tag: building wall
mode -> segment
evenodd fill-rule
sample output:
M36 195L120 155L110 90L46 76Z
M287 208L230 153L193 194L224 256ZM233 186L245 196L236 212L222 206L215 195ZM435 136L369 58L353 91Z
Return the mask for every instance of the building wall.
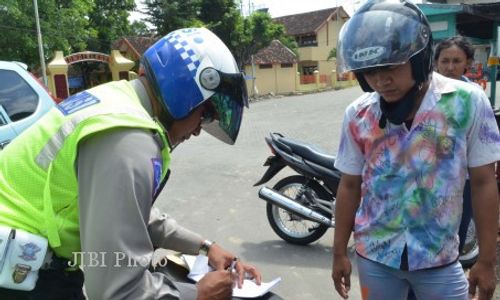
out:
M477 4L490 3L494 3L498 1L499 0L447 0L446 3L449 4Z
M297 64L293 64L292 67L283 68L280 64L274 65L275 69L276 90L276 94L284 94L296 91L295 90L295 81L297 70Z
M117 50L126 58L134 62L135 62L134 70L137 70L139 66L140 61L138 57L137 57L135 53L123 39L119 42L117 49L111 49L113 50Z
M256 91L254 91L252 79L246 81L247 85L247 89L250 96L263 95L271 93L276 94L287 94L295 91L295 80L297 69L297 64L293 64L291 68L282 68L280 64L273 64L271 69L263 69L259 68L259 65L255 65L255 72L254 76ZM245 65L245 72L248 76L252 76L252 67L249 65Z
M432 32L433 38L436 40L445 39L449 37L457 35L456 28L456 15L452 14L446 14L444 15L434 15L428 16L428 20L430 24Z
M328 61L327 58L332 48L337 48L338 35L342 25L346 22L340 18L337 20L330 20L317 32L317 40L318 46L314 47L303 47L299 48L300 69L304 66L317 66L317 69L321 75L331 76L331 71L336 68L334 60Z

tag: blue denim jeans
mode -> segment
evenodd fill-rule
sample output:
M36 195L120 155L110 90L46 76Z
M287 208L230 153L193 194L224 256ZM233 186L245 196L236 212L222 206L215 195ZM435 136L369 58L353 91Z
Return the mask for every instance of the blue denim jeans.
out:
M363 300L407 300L410 286L418 300L468 300L468 282L461 266L458 261L450 265L442 267L430 269L414 271L405 271L388 267L382 264L365 259L358 255L357 260L359 279L363 296Z

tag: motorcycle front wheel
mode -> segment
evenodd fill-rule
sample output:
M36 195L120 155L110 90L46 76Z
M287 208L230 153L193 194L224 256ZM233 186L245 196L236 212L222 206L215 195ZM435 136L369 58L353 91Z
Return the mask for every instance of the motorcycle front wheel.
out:
M459 260L463 268L469 268L473 266L477 259L479 254L479 246L476 233L475 224L473 220L471 220L468 227L464 244L462 251L459 256Z
M306 245L315 241L322 237L328 229L328 226L312 221L306 219L300 216L272 204L268 202L266 211L268 220L274 232L282 239L290 243L301 245ZM310 190L312 196L322 199L329 199L332 197L320 184L315 181L302 176L297 175L284 178L277 183L273 188L281 194L296 201L297 202L319 212L320 212L306 203L303 197L305 197L304 189ZM326 216L330 218L332 216Z

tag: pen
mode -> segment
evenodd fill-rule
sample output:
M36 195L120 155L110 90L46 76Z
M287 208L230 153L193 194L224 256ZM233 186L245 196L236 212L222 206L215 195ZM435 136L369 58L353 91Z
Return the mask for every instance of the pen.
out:
M227 270L231 273L235 267L236 263L238 259L237 257L234 257L228 269Z

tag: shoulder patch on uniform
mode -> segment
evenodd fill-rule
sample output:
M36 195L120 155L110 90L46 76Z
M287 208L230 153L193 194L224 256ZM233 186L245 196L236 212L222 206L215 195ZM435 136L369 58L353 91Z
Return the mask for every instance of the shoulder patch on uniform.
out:
M162 169L162 160L157 158L154 158L150 161L152 161L153 169L153 196L156 195L157 192L160 186L161 181Z
M99 103L100 101L98 98L91 94L86 91L83 91L72 96L66 99L60 103L57 107L64 115L68 115L90 106Z

